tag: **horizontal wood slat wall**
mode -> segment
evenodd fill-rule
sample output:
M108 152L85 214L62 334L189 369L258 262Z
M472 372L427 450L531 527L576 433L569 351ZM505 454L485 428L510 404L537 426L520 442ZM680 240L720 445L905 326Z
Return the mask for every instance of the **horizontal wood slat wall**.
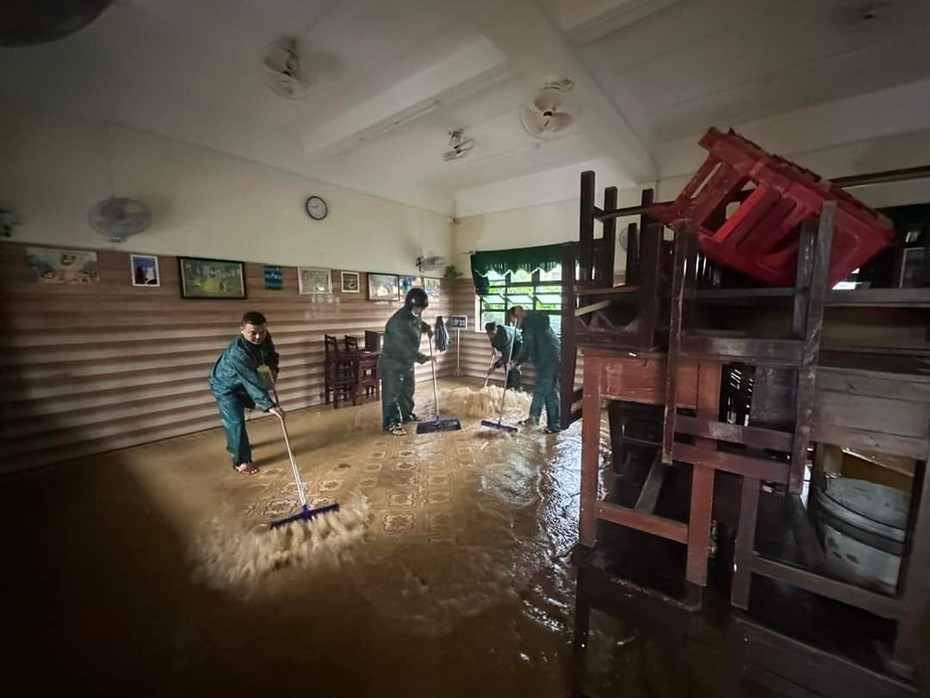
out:
M161 287L132 287L128 252L98 250L99 284L57 285L36 283L23 244L0 244L0 294L4 326L0 343L0 472L9 472L181 435L219 426L218 414L207 384L207 374L221 351L236 333L242 312L255 309L265 314L281 358L279 396L285 408L296 409L323 403L323 334L364 336L364 330L380 330L401 303L366 300L366 274L362 273L360 294L341 294L339 271L334 271L332 296L298 295L297 267L282 266L285 287L279 291L264 289L263 264L245 264L247 300L181 299L176 257L159 256ZM432 303L424 319L432 323L437 315L446 315L451 304L444 282L440 298ZM439 375L451 374L455 356L448 352L440 356ZM417 367L417 381L430 379L428 366Z

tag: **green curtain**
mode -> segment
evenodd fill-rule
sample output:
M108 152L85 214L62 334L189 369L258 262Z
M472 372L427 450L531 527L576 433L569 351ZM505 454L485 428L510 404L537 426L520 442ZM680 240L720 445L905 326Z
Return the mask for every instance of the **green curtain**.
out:
M548 272L560 264L563 244L552 244L543 246L476 252L471 254L471 263L472 273L477 294L483 296L488 294L490 283L487 277L488 273L492 271L502 274L523 270L531 273L537 269Z

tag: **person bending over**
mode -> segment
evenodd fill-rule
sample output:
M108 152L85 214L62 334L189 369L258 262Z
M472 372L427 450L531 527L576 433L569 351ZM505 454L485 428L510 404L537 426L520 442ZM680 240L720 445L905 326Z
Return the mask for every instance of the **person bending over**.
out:
M511 361L511 365L507 373L506 388L516 390L520 388L521 382L520 369L512 364L512 358L518 356L522 345L521 332L514 326L503 326L494 322L490 322L485 325L486 332L492 347L501 355L489 368L487 373L488 377L495 371Z
M555 433L560 431L560 400L559 389L560 367L560 340L551 328L549 316L543 312L532 311L522 315L518 321L522 330L523 344L519 355L513 361L517 365L527 362L534 364L535 378L532 393L532 399L528 418L521 423L530 425L539 425L543 406L547 414L546 433Z
M284 412L271 397L271 390L277 378L279 369L279 358L268 330L265 316L258 312L247 312L242 316L239 335L232 340L215 363L209 377L210 389L217 403L233 467L238 473L252 474L258 471L252 462L251 448L245 425L245 408L258 409L284 417Z

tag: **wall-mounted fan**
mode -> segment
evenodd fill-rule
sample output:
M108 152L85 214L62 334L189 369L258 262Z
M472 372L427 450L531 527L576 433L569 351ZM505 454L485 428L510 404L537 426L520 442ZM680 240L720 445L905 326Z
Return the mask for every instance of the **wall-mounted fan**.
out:
M532 136L543 139L558 137L568 130L576 122L576 115L566 103L567 94L575 87L570 79L559 79L546 82L536 94L530 104L520 111L520 119L524 129Z
M296 40L287 37L276 42L267 49L263 58L263 72L266 83L277 94L289 99L303 99L307 97L311 80L309 75L302 67Z
M114 243L122 243L129 237L142 232L150 226L152 219L151 212L146 205L136 200L125 198L110 198L97 203L90 212L88 218L90 225L95 231L104 236Z
M450 137L449 145L450 149L443 154L443 159L448 162L458 160L464 157L470 153L475 143L473 139L464 137L463 133L463 129L455 129L449 133Z
M422 256L417 258L416 263L417 268L421 273L427 271L434 271L438 269L443 268L446 263L446 258L439 256Z

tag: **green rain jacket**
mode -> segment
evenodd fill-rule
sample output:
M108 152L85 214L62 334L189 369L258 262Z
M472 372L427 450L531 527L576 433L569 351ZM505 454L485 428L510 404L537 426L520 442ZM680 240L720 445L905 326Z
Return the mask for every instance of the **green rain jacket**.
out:
M514 360L516 366L528 361L534 365L536 375L551 377L558 373L560 358L560 339L550 327L550 320L547 314L533 311L527 314L522 323L522 335L523 343L519 354Z
M395 312L386 324L382 353L382 361L391 362L405 366L411 366L415 362L420 364L427 362L429 357L419 351L421 335L430 329L429 325L411 312L408 308L404 307Z
M218 398L232 396L243 391L251 398L257 408L263 411L267 411L275 406L269 392L270 384L257 368L264 364L270 368L274 377L278 374L279 358L269 332L261 345L253 345L240 335L231 341L214 365L209 378L209 384L214 395Z
M497 325L496 331L491 341L492 347L498 351L501 355L494 364L494 368L501 368L508 360L508 358L516 358L520 353L522 346L522 336L520 330L512 326L507 326ZM512 356L511 355L511 343L513 343Z

